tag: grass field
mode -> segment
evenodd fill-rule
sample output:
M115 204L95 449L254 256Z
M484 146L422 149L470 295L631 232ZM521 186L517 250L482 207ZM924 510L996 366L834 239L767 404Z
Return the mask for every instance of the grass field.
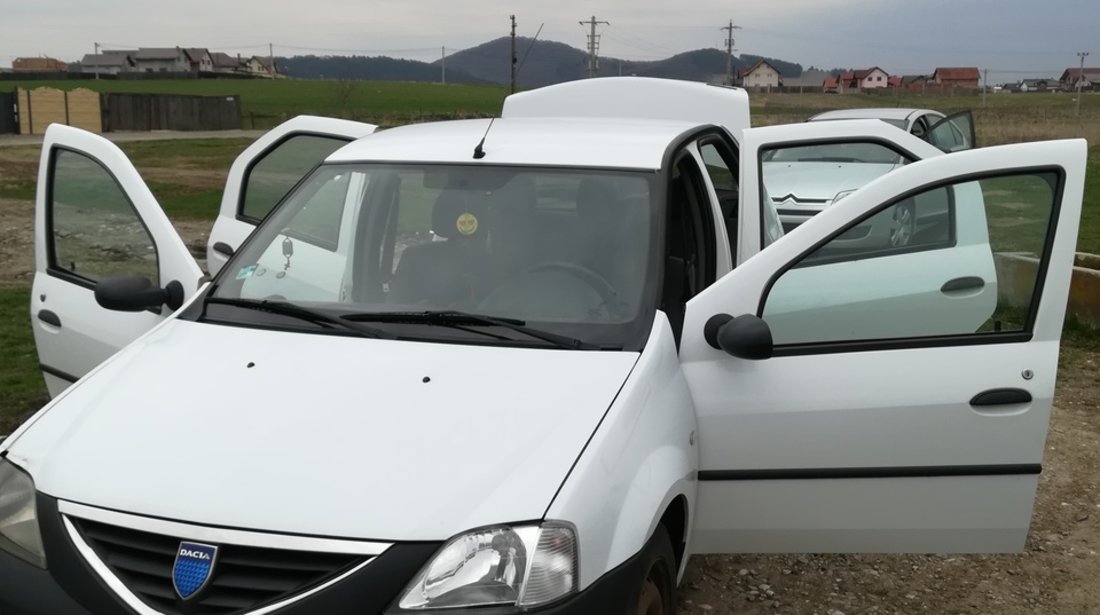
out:
M499 111L508 89L500 86L396 82L313 80L114 80L0 82L0 92L17 88L51 87L67 90L86 88L101 92L152 93L206 95L240 95L242 103L242 126L260 128L272 126L287 118L302 114L350 118L388 126L428 119L491 116Z

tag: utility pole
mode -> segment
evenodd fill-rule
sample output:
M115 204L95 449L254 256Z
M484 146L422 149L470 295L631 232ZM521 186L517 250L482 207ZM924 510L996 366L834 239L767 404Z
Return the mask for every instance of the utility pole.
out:
M983 77L982 100L982 108L986 107L986 98L989 87L988 76L988 69L983 69Z
M445 62L446 58L446 49L444 45L441 49L441 82L444 86L446 83L446 66Z
M588 36L588 50L589 54L587 72L588 78L596 77L598 73L598 54L599 38L596 32L596 26L600 24L611 26L608 21L597 21L594 15L587 21L582 21L578 22L581 26L586 25L590 26L590 33Z
M517 66L516 43L516 19L514 14L510 16L511 24L511 43L510 66L510 75L511 93L515 93L517 88Z
M1085 58L1089 56L1089 52L1078 52L1077 54L1080 59L1080 67L1077 82L1077 91L1076 112L1076 116L1080 115L1083 82L1084 80L1084 68Z
M94 57L96 62L95 75L95 79L99 81L99 75L101 63L100 64L99 52L100 44L97 42L94 43L95 53Z
M726 45L727 49L726 74L726 85L735 86L733 68L733 60L734 42L733 31L742 28L739 26L735 26L731 18L727 26L722 27L721 30L727 31Z
M269 42L269 58L271 69L270 79L274 79L277 72L276 66L274 61L273 48L273 44Z

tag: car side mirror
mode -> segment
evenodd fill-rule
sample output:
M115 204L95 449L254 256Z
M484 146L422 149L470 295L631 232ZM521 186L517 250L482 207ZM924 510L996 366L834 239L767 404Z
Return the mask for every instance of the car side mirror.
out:
M146 277L116 277L102 280L97 283L94 290L95 301L102 307L110 310L128 312L138 312L149 309L159 310L162 305L166 305L174 311L183 305L184 291L182 284L177 281L169 282L163 290L155 285Z
M772 358L774 349L773 340L769 325L762 319L754 315L748 314L736 317L726 314L716 314L709 319L704 327L704 339L711 346L735 357L750 360L760 360Z

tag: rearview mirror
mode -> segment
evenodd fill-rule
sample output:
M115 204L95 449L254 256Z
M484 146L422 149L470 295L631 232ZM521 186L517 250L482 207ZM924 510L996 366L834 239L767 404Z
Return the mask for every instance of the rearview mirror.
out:
M158 310L163 304L175 311L183 304L184 292L182 284L177 281L169 282L164 289L158 288L146 277L117 277L101 280L95 285L94 294L97 304L106 309L127 312L138 312L149 309Z
M717 314L708 320L704 328L704 337L709 345L736 357L749 360L761 360L771 358L774 350L773 340L769 325L763 320L755 315L747 314L735 318L727 314Z

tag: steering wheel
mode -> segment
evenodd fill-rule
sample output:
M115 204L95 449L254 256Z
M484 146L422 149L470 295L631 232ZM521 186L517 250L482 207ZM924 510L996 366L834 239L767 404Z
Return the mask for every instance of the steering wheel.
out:
M598 294L601 300L601 306L605 308L610 316L615 316L621 308L617 291L606 278L590 268L572 262L560 261L552 261L537 265L526 270L524 274L544 272L559 272L567 274L583 282Z

